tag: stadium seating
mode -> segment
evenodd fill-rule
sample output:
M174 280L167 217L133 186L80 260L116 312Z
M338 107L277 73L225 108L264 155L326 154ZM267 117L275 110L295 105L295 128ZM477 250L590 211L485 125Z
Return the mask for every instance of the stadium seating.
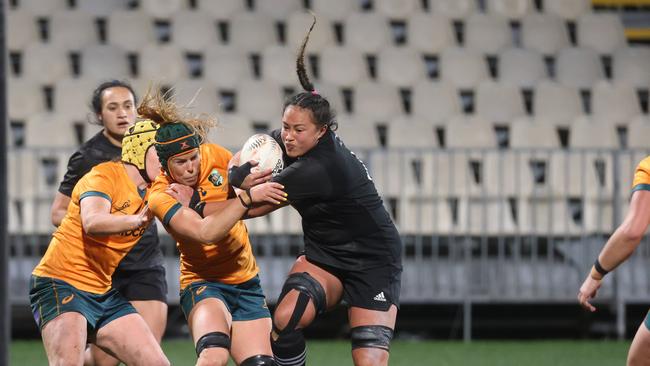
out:
M522 18L521 22L522 44L525 48L536 51L544 55L551 55L556 54L559 50L569 46L569 36L565 25L562 19L555 15L544 13L531 13Z
M452 25L448 18L442 15L435 13L418 13L409 17L407 25L408 39L408 45L420 52L427 54L437 54L447 47L456 45Z
M50 14L49 29L49 43L57 47L61 47L65 50L70 50L79 51L85 47L99 42L98 32L95 21L92 17L84 16L80 16L78 11L62 10ZM129 35L132 36L137 38L137 35Z

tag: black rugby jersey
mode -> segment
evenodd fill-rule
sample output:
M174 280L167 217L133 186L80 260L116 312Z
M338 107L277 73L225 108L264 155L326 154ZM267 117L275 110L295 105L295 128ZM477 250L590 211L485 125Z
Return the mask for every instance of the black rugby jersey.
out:
M67 170L63 180L60 184L58 191L66 196L70 197L74 187L79 180L97 164L115 159L121 157L121 148L114 145L104 136L103 131L100 131L86 142L82 144L78 150L73 153L68 162ZM159 241L156 224L152 223L135 247L126 255L120 263L116 271L146 269L163 264L163 259L162 252L159 245Z
M334 132L328 130L314 147L304 155L296 159L288 157L280 136L280 130L273 130L270 135L282 146L285 169L273 179L284 185L290 204L301 214L304 237L306 258L338 268L363 269L385 266L401 267L401 238L388 213L385 209L365 166L343 143Z

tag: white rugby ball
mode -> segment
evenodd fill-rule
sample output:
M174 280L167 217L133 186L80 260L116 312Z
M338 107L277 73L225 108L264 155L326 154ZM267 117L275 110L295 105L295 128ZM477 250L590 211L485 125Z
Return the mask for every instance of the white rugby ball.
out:
M283 155L282 150L278 143L268 134L255 134L247 139L242 148L240 154L240 165L252 160L258 161L258 165L250 169L252 173L262 170L268 169L272 169L272 175L275 176L281 172L283 168Z

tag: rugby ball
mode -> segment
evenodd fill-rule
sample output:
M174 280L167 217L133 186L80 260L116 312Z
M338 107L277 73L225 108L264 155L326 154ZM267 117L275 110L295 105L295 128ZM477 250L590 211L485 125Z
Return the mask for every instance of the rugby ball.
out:
M242 148L240 154L240 165L251 160L256 160L259 164L251 169L252 173L262 170L268 169L272 169L272 175L275 176L281 172L283 168L283 155L282 150L278 143L268 134L255 134L247 139Z

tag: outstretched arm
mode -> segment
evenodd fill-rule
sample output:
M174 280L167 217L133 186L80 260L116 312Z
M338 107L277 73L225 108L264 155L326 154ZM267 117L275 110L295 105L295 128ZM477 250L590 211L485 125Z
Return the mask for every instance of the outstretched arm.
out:
M149 224L154 217L147 206L136 215L125 215L111 214L111 203L108 199L98 196L90 196L82 199L80 203L81 219L82 226L85 233L91 235L108 235L120 233L128 230L132 230Z
M602 268L597 268L594 264L579 290L578 299L580 303L584 308L593 312L597 309L590 302L595 296L602 283L603 278L606 273L601 271L604 269L608 272L613 270L630 257L639 244L650 222L650 191L642 190L633 192L629 210L623 222L616 230L609 239L601 251L597 260Z
M204 219L193 209L187 207L187 189L176 186L166 192L183 204L173 216L168 223L176 233L202 243L210 243L218 241L227 235L230 230L255 203L266 202L276 206L285 199L281 183L269 182L255 187L250 190L250 194L246 191L241 191L237 197L224 201L207 203L203 209Z

